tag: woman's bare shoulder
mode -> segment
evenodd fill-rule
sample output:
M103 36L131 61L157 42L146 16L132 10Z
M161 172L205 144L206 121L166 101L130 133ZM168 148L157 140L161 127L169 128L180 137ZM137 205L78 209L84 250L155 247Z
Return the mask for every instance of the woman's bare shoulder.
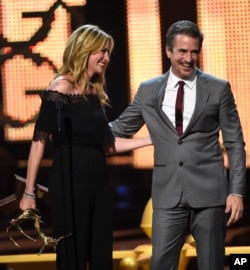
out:
M51 82L50 83L48 89L48 90L55 91L60 92L58 93L68 94L72 93L73 89L73 83L67 78L63 76L59 76L61 77L58 77Z

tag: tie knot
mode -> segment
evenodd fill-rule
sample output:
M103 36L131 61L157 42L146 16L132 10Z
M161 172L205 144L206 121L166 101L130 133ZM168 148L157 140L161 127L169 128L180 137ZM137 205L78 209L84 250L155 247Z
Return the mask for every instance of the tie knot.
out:
M184 81L180 81L178 82L180 87L183 87L185 83Z

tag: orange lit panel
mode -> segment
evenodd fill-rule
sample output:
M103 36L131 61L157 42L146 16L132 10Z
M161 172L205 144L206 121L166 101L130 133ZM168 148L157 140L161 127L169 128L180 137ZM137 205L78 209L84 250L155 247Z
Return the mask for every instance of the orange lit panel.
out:
M40 91L45 90L62 63L62 56L66 41L71 33L71 15L67 7L85 5L87 1L81 0L63 1L63 6L61 1L45 0L43 1L29 0L2 0L0 8L0 17L1 47L0 61L1 65L2 87L2 111L5 116L27 124L22 127L16 127L6 124L4 128L5 141L24 141L32 139L35 118L38 112L40 104L40 99L39 95Z
M131 100L138 88L140 82L146 79L162 74L162 66L160 24L159 2L154 0L127 0L127 19L129 64L130 88L130 95ZM145 168L152 167L153 163L153 155L152 147L148 147L133 152L133 165L138 168ZM136 135L136 137L146 136L148 132L145 126Z
M250 50L249 46L250 40L250 25L249 16L250 4L249 0L240 0L236 1L232 0L197 0L197 13L198 23L204 34L204 41L201 60L201 67L204 71L223 78L230 81L243 127L243 130L246 143L247 159L247 166L250 167L250 155L248 143L250 140L250 126L249 122L250 112L250 108L249 104L250 100L250 87L248 62L250 57Z

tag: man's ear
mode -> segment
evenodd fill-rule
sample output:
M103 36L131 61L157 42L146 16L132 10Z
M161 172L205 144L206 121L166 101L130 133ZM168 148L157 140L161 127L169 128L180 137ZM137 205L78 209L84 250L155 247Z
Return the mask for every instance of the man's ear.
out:
M169 59L170 57L172 52L170 48L171 47L166 46L166 54Z

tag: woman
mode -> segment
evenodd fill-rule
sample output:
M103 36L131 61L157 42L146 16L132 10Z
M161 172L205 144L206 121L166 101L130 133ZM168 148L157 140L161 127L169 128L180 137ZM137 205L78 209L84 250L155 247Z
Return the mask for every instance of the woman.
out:
M84 25L74 31L67 42L63 57L63 65L55 79L51 82L47 91L43 93L39 117L36 123L28 163L26 188L20 203L20 209L35 208L36 204L34 192L35 181L44 152L46 142L52 139L55 146L53 161L49 182L49 190L52 218L53 233L55 238L62 239L57 246L57 270L84 270L88 265L91 270L112 270L112 226L111 215L112 209L106 172L105 154L126 151L152 144L150 138L126 139L114 139L110 131L105 113L104 106L108 104L108 97L104 90L105 84L105 71L109 62L114 43L112 37L96 26L92 25Z

